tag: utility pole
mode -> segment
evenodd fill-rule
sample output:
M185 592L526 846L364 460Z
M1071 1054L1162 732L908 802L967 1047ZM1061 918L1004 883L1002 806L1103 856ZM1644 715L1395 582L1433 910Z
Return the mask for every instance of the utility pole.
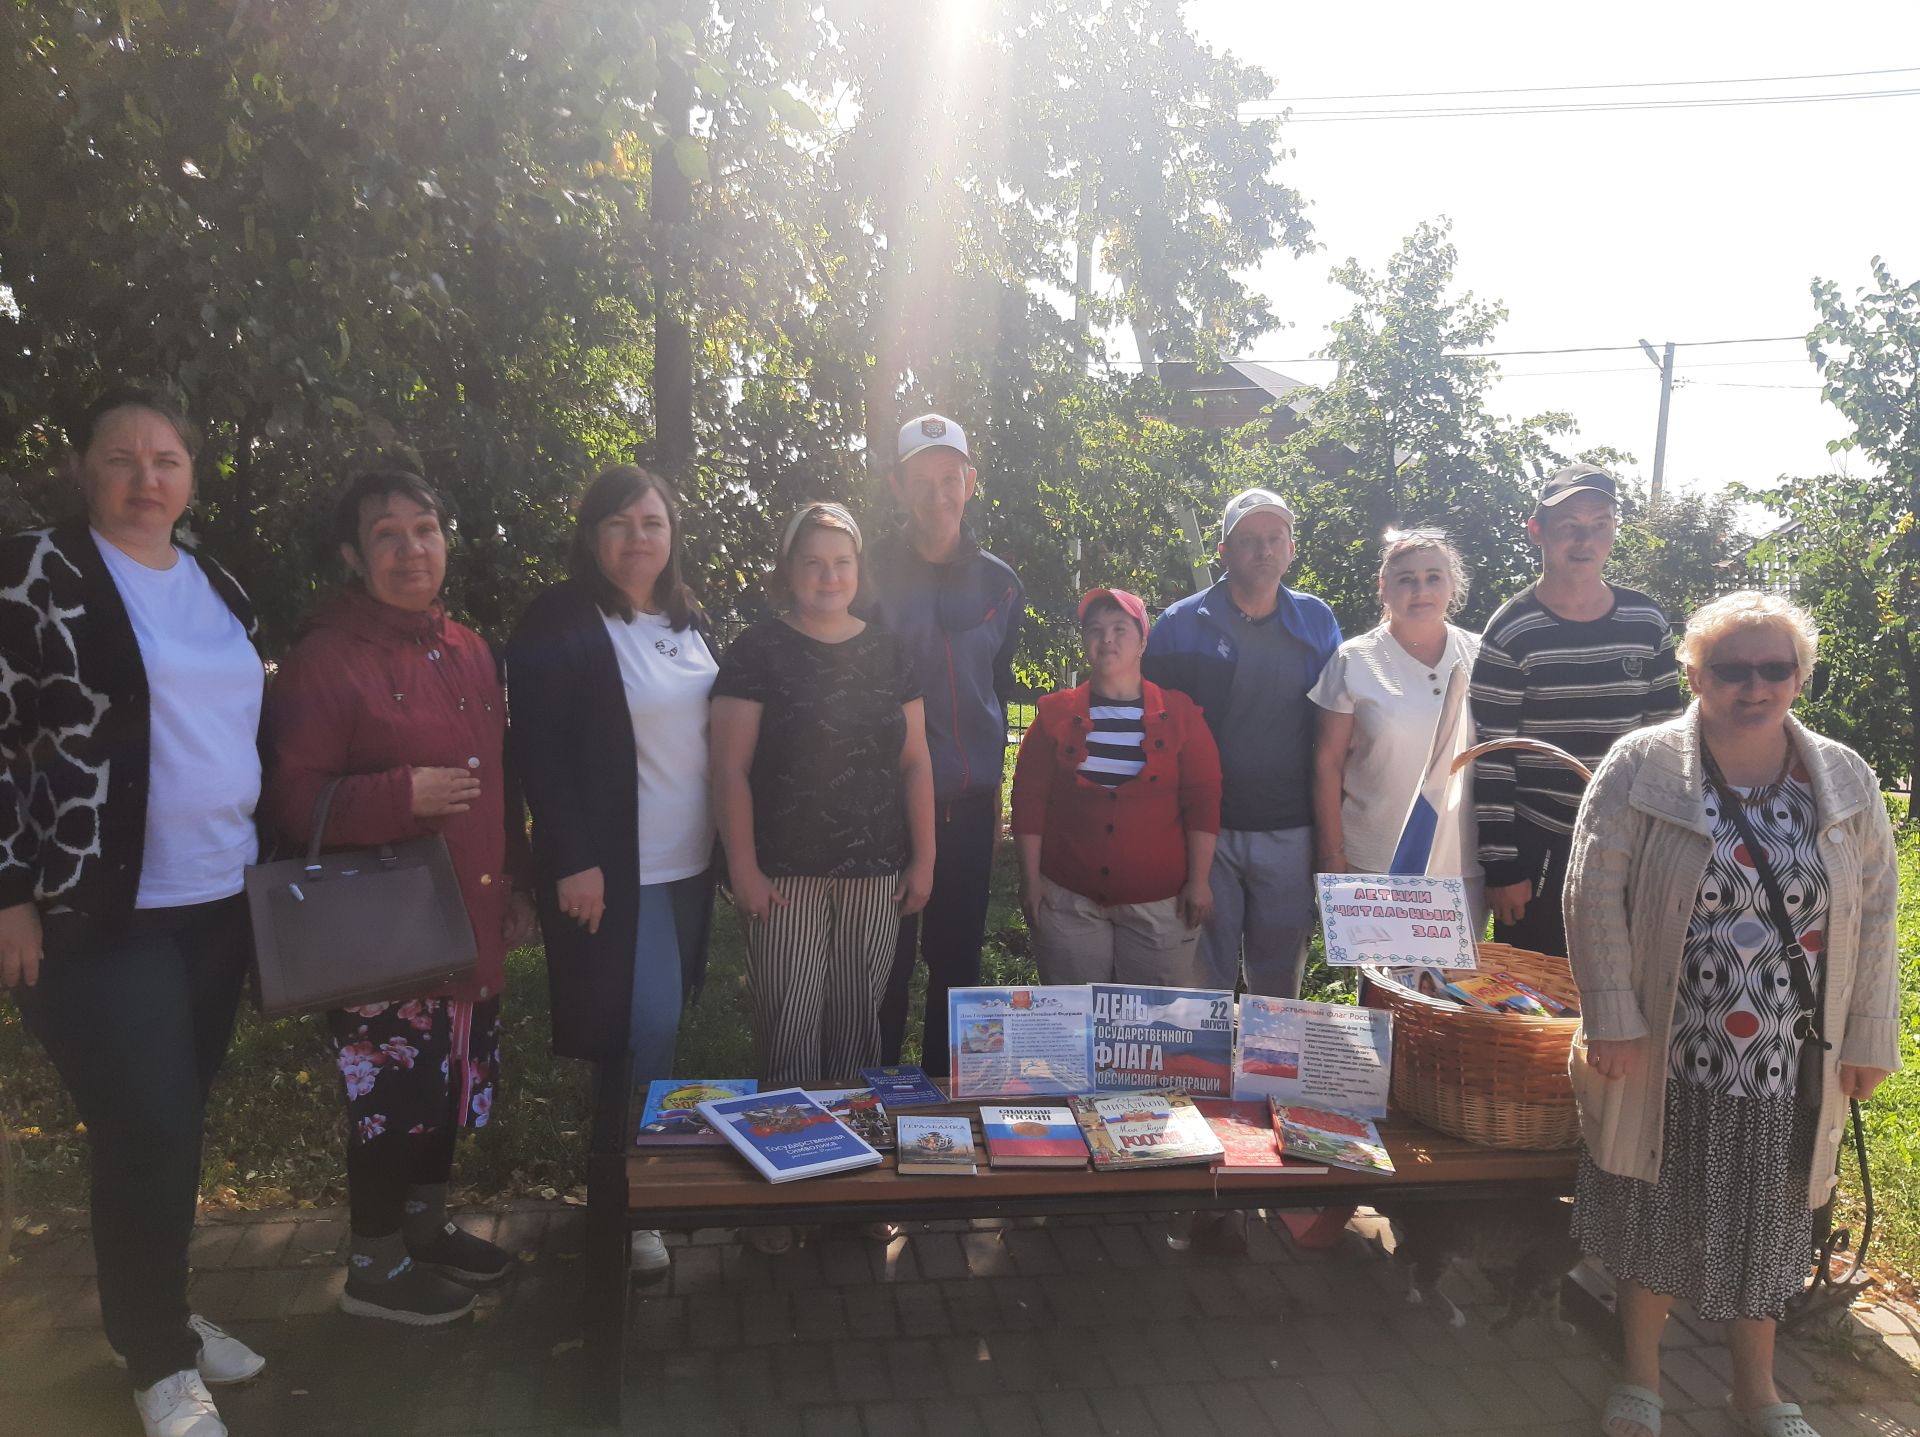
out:
M1657 356L1652 346L1643 339L1638 342L1648 358L1661 370L1662 378L1656 443L1650 486L1650 509L1657 509L1662 496L1665 458L1676 349L1674 342L1665 343L1663 356Z

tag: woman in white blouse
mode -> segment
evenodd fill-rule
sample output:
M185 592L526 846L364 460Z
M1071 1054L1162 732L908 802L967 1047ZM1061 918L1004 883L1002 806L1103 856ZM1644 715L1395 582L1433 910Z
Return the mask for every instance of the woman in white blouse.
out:
M1386 872L1415 793L1421 784L1454 669L1471 670L1479 638L1447 621L1466 597L1467 579L1459 553L1439 530L1389 532L1378 577L1385 622L1341 645L1309 695L1319 710L1315 754L1314 810L1318 868L1324 872ZM1436 837L1436 852L1458 851L1476 913L1483 904L1470 792L1461 792L1454 807L1458 833ZM1472 720L1462 704L1454 737L1455 753L1472 745Z
M635 1083L672 1076L681 1011L703 978L714 885L714 823L708 800L708 710L717 664L704 637L706 618L682 575L680 510L668 483L644 469L620 465L597 476L580 502L570 557L571 578L534 599L508 648L512 749L531 811L540 915L546 947L555 1052L602 1061L629 1056ZM664 1273L669 1258L657 1232L639 1231L633 1237L634 1268L644 1275Z

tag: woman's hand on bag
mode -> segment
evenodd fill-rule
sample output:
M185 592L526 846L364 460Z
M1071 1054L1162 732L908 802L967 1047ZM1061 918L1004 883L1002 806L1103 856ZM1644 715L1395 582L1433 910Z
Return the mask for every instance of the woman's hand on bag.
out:
M502 932L503 940L508 949L518 948L532 941L537 931L537 915L534 904L529 894L516 890L511 894L509 909L502 921Z
M42 959L42 930L40 917L35 903L27 902L0 909L0 987L36 986Z
M903 872L895 894L897 907L903 917L919 913L929 901L933 880L933 864L916 862L910 864Z
M1204 876L1190 879L1183 888L1178 899L1179 911L1187 927L1197 929L1205 926L1213 919L1214 901L1208 879Z
M604 875L600 867L596 866L560 879L557 889L558 905L563 913L590 933L596 933L605 911Z
M448 767L413 767L411 771L412 793L411 811L415 818L436 818L467 812L481 792L480 780L468 769Z
M1861 1101L1869 1099L1877 1088L1890 1074L1891 1070L1841 1063L1838 1070L1838 1079L1841 1092L1845 1098Z
M746 873L735 873L732 878L732 893L735 904L750 920L758 922L767 920L773 908L788 906L788 901L763 872L756 868Z
M1644 1039L1610 1040L1587 1038L1586 1043L1586 1060L1589 1066L1603 1077L1612 1080L1624 1079L1632 1075L1640 1063Z

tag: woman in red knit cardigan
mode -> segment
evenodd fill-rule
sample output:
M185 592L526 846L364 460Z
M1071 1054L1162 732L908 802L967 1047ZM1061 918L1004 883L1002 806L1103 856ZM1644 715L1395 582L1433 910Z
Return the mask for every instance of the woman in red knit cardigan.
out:
M1147 624L1144 604L1135 594L1095 588L1082 599L1078 612L1091 678L1085 684L1044 697L1020 748L1013 781L1012 828L1021 864L1022 898L1043 984L1072 984L1105 981L1190 985L1196 981L1195 952L1200 929L1211 916L1213 902L1208 879L1219 828L1221 776L1217 747L1201 711L1186 695L1145 682L1140 671Z

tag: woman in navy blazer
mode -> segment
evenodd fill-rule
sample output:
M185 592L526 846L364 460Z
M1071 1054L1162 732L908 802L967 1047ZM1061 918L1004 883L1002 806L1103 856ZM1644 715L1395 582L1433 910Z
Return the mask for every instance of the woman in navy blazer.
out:
M680 509L664 479L625 465L599 474L580 503L570 555L570 577L533 600L507 648L512 747L532 815L537 904L546 947L555 1053L598 1061L632 1056L635 1081L671 1077L680 1010L697 994L704 972L714 889L714 827L707 799L707 707L716 664L704 638L706 619L680 573ZM634 1263L643 1274L665 1271L668 1257L655 1232L634 1234Z

